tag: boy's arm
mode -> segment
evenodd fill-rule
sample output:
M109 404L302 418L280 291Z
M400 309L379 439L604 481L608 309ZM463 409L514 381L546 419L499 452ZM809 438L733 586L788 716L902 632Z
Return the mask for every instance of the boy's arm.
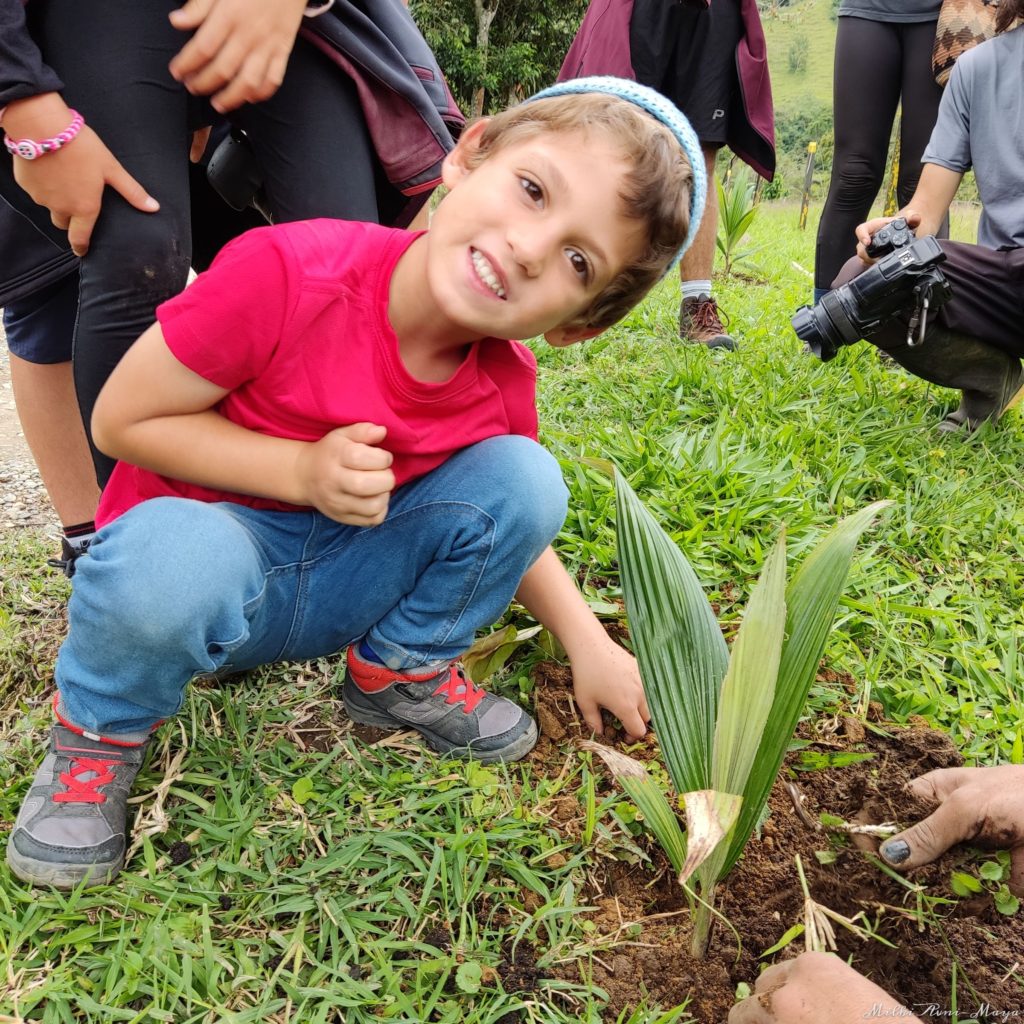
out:
M333 519L352 525L375 525L384 519L394 478L390 470L391 454L376 446L384 438L385 427L363 423L334 430L315 443L264 435L228 421L213 408L228 392L182 365L166 345L160 323L156 323L139 338L115 369L98 398L91 423L96 446L109 455L166 476L222 490L302 505L311 505Z
M635 659L611 639L589 607L553 549L549 547L526 573L515 596L536 619L556 636L568 654L573 674L575 697L587 724L595 733L603 730L600 707L606 708L619 719L630 736L640 738L645 734L650 717Z

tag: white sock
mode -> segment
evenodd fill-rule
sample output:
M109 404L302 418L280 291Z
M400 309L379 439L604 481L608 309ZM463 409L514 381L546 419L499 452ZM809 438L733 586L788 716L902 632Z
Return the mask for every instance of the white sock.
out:
M697 280L695 281L681 281L681 291L683 299L698 298L702 296L711 297L711 280Z

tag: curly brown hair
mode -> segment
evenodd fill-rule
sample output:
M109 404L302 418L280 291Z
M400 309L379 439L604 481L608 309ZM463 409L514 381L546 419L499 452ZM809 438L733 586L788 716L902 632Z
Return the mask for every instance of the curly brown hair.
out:
M646 225L644 247L639 257L617 273L607 287L572 320L572 325L604 330L623 318L663 276L688 235L693 171L675 135L663 124L634 104L608 94L594 93L547 98L520 104L493 117L486 125L475 151L466 160L472 168L501 150L547 132L600 134L620 150L629 167L619 197L627 216Z

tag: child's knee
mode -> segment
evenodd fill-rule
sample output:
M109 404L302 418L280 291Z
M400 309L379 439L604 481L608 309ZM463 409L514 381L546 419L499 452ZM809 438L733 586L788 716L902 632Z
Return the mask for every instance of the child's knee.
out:
M542 446L526 437L511 435L496 440L502 441L500 456L504 467L504 477L510 503L514 505L517 519L525 530L549 543L561 529L567 512L568 493L558 461Z
M158 498L136 507L101 531L87 557L80 561L70 608L73 623L116 618L122 630L130 630L142 641L160 642L161 637L174 637L182 628L214 613L227 600L240 605L261 585L262 572L246 530L232 517L212 505L175 498Z

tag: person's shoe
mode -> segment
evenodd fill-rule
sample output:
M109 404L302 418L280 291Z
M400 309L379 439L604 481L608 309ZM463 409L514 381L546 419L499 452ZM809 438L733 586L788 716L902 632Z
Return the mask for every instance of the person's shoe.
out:
M538 733L533 720L518 704L475 687L458 662L417 672L400 673L364 659L350 646L343 686L343 701L349 717L357 723L390 729L411 728L421 733L433 749L444 754L475 758L481 762L517 760L525 756L536 744Z
M735 350L737 345L734 339L726 333L721 314L714 299L707 295L703 294L695 298L686 298L681 302L679 322L679 337L685 341L702 344L711 349L720 348L728 350Z
M50 749L39 768L15 822L8 841L6 859L14 875L34 885L73 888L84 881L90 886L108 883L120 872L126 853L127 796L134 780L141 767L148 742L135 745L118 745L76 733L62 725L52 727Z
M1006 412L1017 405L1024 397L1024 373L1018 361L1008 367L1002 380L993 391L963 390L959 407L941 421L937 428L940 433L952 433L963 430L971 434L985 421L996 421Z

